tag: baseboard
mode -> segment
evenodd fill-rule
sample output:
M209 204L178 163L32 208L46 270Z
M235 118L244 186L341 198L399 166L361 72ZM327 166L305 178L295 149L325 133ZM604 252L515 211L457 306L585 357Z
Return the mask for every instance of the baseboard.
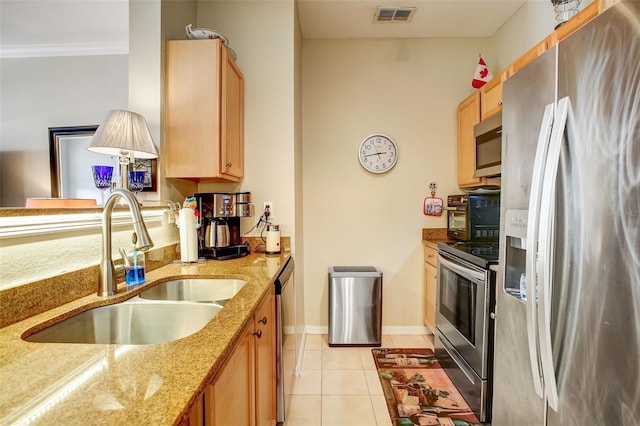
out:
M382 335L419 335L432 334L428 328L424 326L382 326ZM307 325L305 328L307 334L328 334L328 326L313 326Z
M301 343L299 349L298 347L297 363L295 367L294 372L295 377L300 377L306 344L306 338L307 334L308 333L304 332L301 335Z

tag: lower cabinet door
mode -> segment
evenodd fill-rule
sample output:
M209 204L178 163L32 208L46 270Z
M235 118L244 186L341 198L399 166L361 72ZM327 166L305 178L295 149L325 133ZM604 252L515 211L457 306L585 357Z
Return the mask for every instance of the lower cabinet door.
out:
M254 323L256 344L256 426L274 426L276 423L276 377L275 342L276 337L275 318L275 310L274 297L270 294L265 299L255 313Z
M255 370L254 363L255 339L253 333L253 322L245 328L241 339L227 363L218 377L209 389L205 413L205 424L215 426L253 426L255 422L255 393L254 378Z
M436 310L437 304L437 268L428 263L425 263L425 317L424 319L425 323L432 333L435 333Z

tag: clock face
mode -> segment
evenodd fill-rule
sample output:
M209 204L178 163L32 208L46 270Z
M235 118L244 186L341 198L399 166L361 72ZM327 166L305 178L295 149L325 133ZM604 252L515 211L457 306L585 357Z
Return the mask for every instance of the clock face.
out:
M366 138L360 145L358 154L361 165L367 170L373 173L384 173L393 168L397 160L397 148L394 142L387 136L380 134L375 134Z

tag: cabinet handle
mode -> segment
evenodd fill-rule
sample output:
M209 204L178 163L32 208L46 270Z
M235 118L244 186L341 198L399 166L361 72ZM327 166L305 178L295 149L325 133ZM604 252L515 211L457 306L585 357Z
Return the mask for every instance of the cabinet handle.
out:
M227 162L226 165L226 167L230 167L228 168L232 167L232 162Z
M502 106L503 104L502 100L501 102L500 100L498 103L498 106Z
M254 333L252 334L258 338L261 338L262 334L262 330L260 329L257 330L253 332Z
M264 325L268 324L267 323L267 317L265 316L261 318L258 322L262 323Z

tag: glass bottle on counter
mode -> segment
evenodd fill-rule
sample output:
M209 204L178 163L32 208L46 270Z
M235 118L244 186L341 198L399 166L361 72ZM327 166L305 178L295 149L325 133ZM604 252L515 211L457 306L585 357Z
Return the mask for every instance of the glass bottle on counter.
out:
M132 250L132 252L127 254L128 261L130 266L127 272L126 277L126 285L136 285L141 284L145 282L145 255L143 251Z

